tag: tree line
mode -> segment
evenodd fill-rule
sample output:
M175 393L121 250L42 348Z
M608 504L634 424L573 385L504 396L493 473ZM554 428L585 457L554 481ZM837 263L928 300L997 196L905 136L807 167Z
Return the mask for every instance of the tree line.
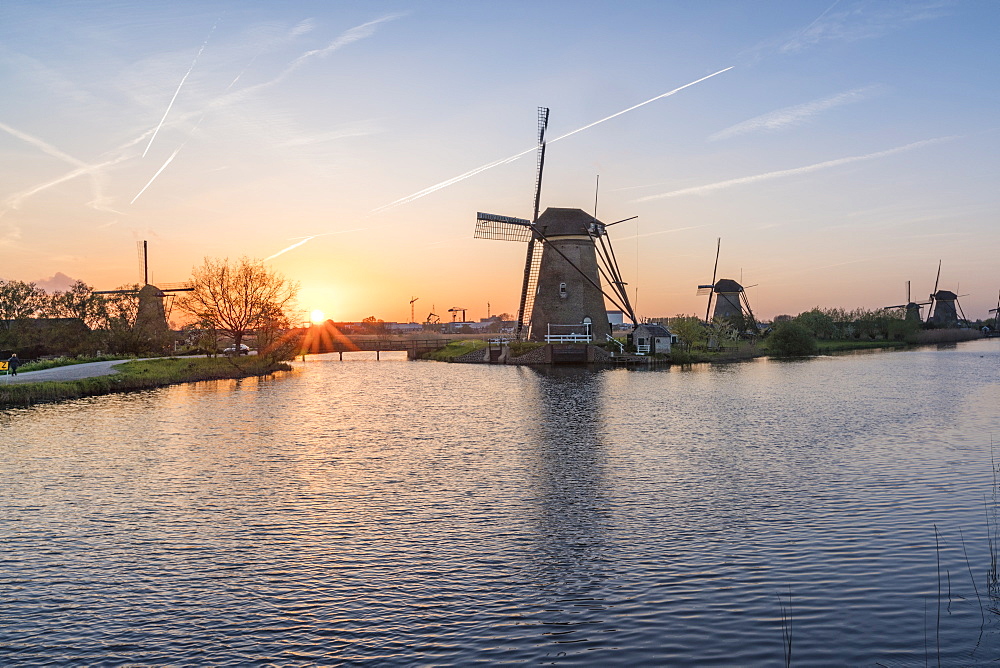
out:
M235 261L206 258L203 264L193 270L190 290L173 299L173 307L186 324L179 334L171 330L163 311L163 294L151 289L144 298L138 285L124 286L114 293L99 294L83 281L77 281L68 290L49 293L30 282L0 279L0 350L14 352L26 359L47 355L91 356L100 354L121 355L159 354L170 351L177 345L214 354L221 345L231 342L238 349L245 336L254 336L258 349L284 357L294 355L294 342L283 341L282 337L289 327L299 285L266 268L262 261L244 258ZM151 300L153 316L148 315Z

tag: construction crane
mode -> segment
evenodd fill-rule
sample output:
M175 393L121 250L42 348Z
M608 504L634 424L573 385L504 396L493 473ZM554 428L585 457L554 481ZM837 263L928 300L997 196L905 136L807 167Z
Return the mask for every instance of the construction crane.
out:
M420 297L412 297L409 303L411 307L411 318L410 322L413 323L415 322L414 304Z
M463 307L453 307L449 309L448 308L448 312L453 314L452 317L453 318L452 322L456 322L457 315L460 311L462 315L461 322L466 322L466 309Z

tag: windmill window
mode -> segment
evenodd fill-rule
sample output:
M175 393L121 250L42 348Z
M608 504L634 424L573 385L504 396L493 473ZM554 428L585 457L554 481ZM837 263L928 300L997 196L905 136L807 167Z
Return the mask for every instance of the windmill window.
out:
M565 282L561 282L559 286L559 294L561 298L566 298L567 296L567 287Z

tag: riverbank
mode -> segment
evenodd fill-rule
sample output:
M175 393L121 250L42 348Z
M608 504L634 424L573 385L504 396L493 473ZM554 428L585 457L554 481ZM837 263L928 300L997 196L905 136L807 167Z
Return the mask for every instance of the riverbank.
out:
M927 345L967 341L983 338L980 331L966 329L942 329L922 331L904 340L882 340L856 339L816 340L817 356L855 351L902 350ZM683 350L681 346L675 344L668 363L678 365L709 363L728 363L748 360L761 357L774 356L766 342L760 343L743 342L715 349ZM488 343L475 339L465 339L451 342L439 349L423 355L423 359L451 362L482 363L487 361L483 354ZM513 359L506 362L517 364L519 357L525 356L525 364L541 363L533 357L528 361L527 354L545 344L534 342L515 342L510 344Z
M0 408L16 407L83 397L155 388L175 384L207 380L228 379L268 375L277 371L292 370L288 364L254 356L239 358L162 358L116 363L112 369L99 371L102 375L64 380L41 380L34 382L21 380L18 384L9 384L0 378Z

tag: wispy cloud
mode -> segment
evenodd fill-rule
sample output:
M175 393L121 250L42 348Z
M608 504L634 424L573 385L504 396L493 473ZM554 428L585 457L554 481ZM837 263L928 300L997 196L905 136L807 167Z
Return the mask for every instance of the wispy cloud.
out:
M836 2L808 26L781 44L779 51L783 53L794 53L825 42L850 42L880 37L909 24L939 18L946 15L952 3L933 0L913 3L875 3L865 0L849 3Z
M301 246L314 239L319 237L346 233L364 230L368 228L361 227L348 230L344 230L333 232L322 233L294 239L299 239L297 242L263 259L266 261L273 259Z
M71 180L79 176L86 175L93 175L108 167L116 165L129 157L124 155L103 162L90 165L85 165L50 181L41 184L11 196L4 203L11 208L18 208L22 201L36 194L55 186Z
M282 148L306 146L341 140L346 138L368 136L382 131L373 121L355 123L337 130L319 134L302 136L283 141L277 145Z
M272 79L228 93L217 99L212 104L213 108L232 104L272 86L276 85L312 60L324 57L344 47L357 42L373 35L378 27L383 24L404 17L403 12L384 16L349 29L339 35L323 48L310 50L300 55Z
M491 162L459 175L377 208L371 213L380 213L410 202L498 166L510 163L525 155L534 152L537 147L531 147L509 157ZM728 67L704 77L610 115L552 139L546 142L550 144L571 136L658 100L675 94L681 91L734 68Z
M818 114L840 106L864 100L879 90L881 86L867 86L848 91L829 97L781 109L764 114L732 126L710 136L709 141L715 141L757 132L775 132L786 128L803 124Z
M84 162L68 154L46 142L38 138L18 130L4 123L0 122L0 129L17 138L39 149L50 156L55 157L77 167L87 167Z
M620 243L626 241L635 239L648 237L702 228L706 227L706 225L698 225L696 226L689 226L664 230L660 230L652 232L633 235L616 239L616 242Z
M955 139L955 135L919 141L891 149L858 156L851 156L786 170L782 170L728 180L639 198L633 201L639 202L650 201L687 195L701 195L720 190L770 180L806 174L858 162L873 160L904 152Z

